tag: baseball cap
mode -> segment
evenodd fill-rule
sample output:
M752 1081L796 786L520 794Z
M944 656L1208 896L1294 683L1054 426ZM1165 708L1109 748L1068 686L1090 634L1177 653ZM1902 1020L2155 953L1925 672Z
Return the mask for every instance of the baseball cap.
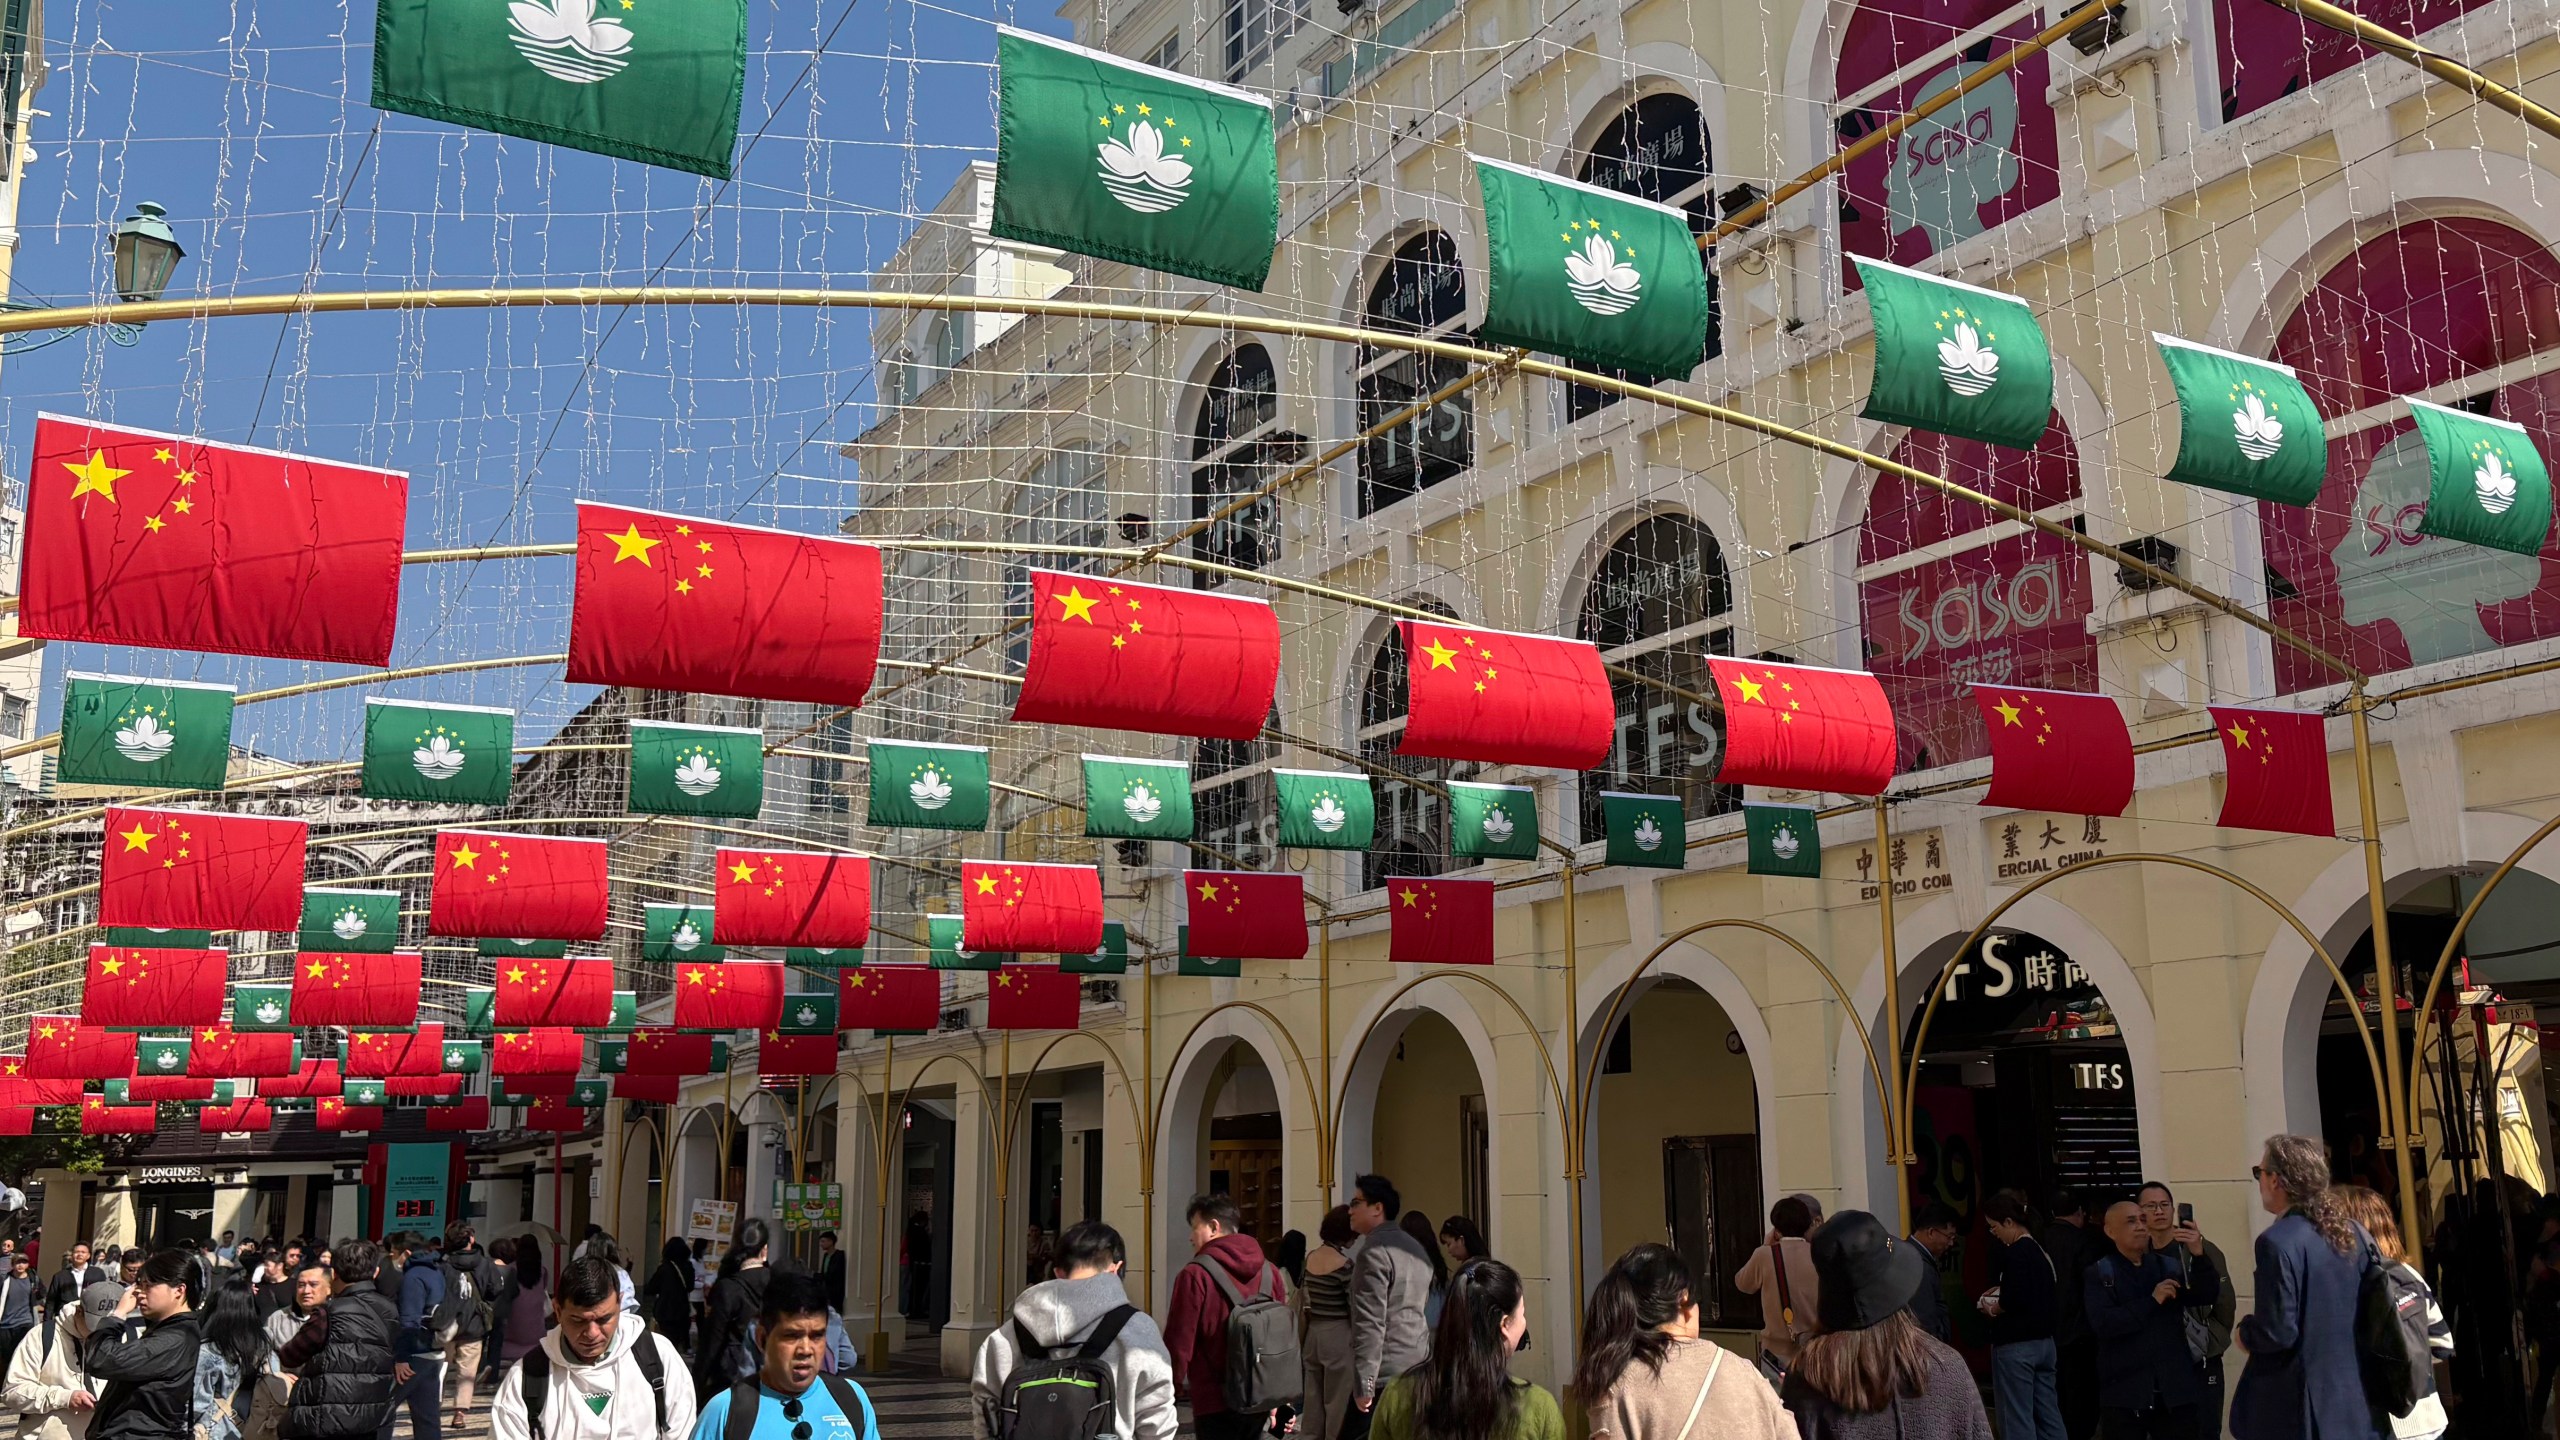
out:
M88 1286L81 1292L80 1309L93 1330L111 1321L126 1291L126 1287L114 1281L98 1281Z

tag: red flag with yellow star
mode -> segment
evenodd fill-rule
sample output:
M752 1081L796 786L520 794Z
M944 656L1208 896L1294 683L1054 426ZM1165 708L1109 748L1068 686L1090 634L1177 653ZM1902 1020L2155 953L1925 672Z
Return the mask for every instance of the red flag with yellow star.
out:
M1993 774L1982 805L2111 817L2122 815L2132 799L2135 782L2135 761L2129 728L2117 703L2105 695L1974 684L1972 692L1990 735Z
M343 1078L337 1060L307 1060L287 1075L259 1081L258 1090L261 1095L270 1098L315 1098L339 1095L343 1088Z
M962 869L962 948L983 953L1050 952L1082 955L1101 948L1104 917L1099 870L1094 867L1051 863L963 861Z
M36 1106L0 1105L0 1137L27 1137L34 1133Z
M383 1083L386 1095L395 1098L438 1098L458 1096L467 1078L460 1074L440 1074L408 1074L385 1077Z
M20 633L30 637L378 665L387 664L396 626L407 482L405 474L55 416L40 416L33 446Z
M596 941L607 929L608 883L606 841L469 830L438 831L430 903L430 932L445 937Z
M486 1095L463 1096L455 1105L430 1107L425 1110L425 1130L434 1133L472 1133L490 1128L490 1100Z
M883 570L878 549L854 541L729 524L584 501L578 503L577 565L567 667L569 681L846 706L860 705L873 679L882 634Z
M238 1032L227 1023L195 1026L187 1063L191 1074L233 1078L283 1077L294 1073L293 1048L296 1038L288 1032Z
M2226 760L2226 789L2217 824L2226 828L2247 828L2320 836L2336 834L2325 720L2322 714L2210 706Z
M315 1129L322 1132L348 1133L367 1132L381 1128L385 1122L385 1108L380 1106L352 1106L336 1095L319 1099L315 1112Z
M353 1078L378 1078L430 1076L441 1073L445 1027L439 1021L419 1024L414 1031L360 1031L349 1034L342 1074Z
M839 972L839 1025L845 1029L930 1031L938 1024L942 991L941 972L923 964L875 964Z
M1035 569L1031 571L1032 623L1027 662L1012 719L1017 721L1057 723L1209 738L1250 739L1260 734L1272 710L1280 658L1280 631L1270 606L1262 600Z
M600 1027L610 1024L613 1014L614 967L610 959L548 959L519 957L498 960L491 1025L501 1028L525 1028L545 1026Z
M540 1098L528 1107L521 1128L534 1131L573 1134L584 1131L596 1114L592 1109L575 1105L566 1098Z
M1408 714L1397 754L1587 771L1607 758L1616 737L1616 713L1610 683L1596 647L1588 642L1464 627L1452 622L1403 620L1398 622L1407 662Z
M723 945L861 949L870 936L870 860L850 854L720 848L716 853L716 880L712 940Z
M996 1030L1075 1029L1080 1021L1081 978L1052 965L1004 965L988 978L987 1028Z
M1895 773L1896 749L1892 710L1876 677L1866 672L1757 661L1710 658L1708 663L1723 705L1725 751L1717 776L1718 783L1868 795L1879 794Z
M1389 961L1398 963L1486 965L1493 963L1494 886L1492 881L1390 877L1385 884L1390 918Z
M1305 956L1310 938L1304 910L1304 878L1298 874L1195 870L1184 872L1188 930L1186 954L1199 959L1299 959Z
M675 975L673 1021L678 1028L720 1030L771 1028L780 1020L787 966L767 962L727 961L681 965Z
M128 1077L134 1073L139 1039L137 1034L112 1032L99 1025L82 1023L77 1017L39 1014L30 1018L25 1057L25 1075L38 1080L99 1080Z
M78 1079L38 1079L29 1075L26 1055L0 1055L0 1106L49 1106L79 1103L83 1083Z
M126 1099L135 1102L167 1102L200 1103L211 1101L217 1093L217 1083L214 1079L183 1076L142 1075L133 1077L127 1082Z
M300 921L308 827L305 821L186 810L110 806L106 812L99 896L100 925L223 930L255 929L297 931Z
M109 1105L102 1095L86 1097L81 1109L81 1130L83 1135L92 1136L153 1133L157 1127L157 1106L153 1103Z
M756 1070L761 1077L812 1077L834 1075L838 1069L838 1043L836 1034L784 1035L769 1028L760 1034Z
M206 1024L220 1021L224 1014L228 953L220 949L171 949L91 945L81 1007L82 1019L91 1024L122 1027L150 1027Z
M647 1102L673 1104L681 1098L683 1078L675 1075L621 1073L610 1077L612 1098Z
M583 1039L574 1028L547 1028L527 1031L500 1032L493 1037L489 1053L489 1070L492 1075L507 1077L534 1075L575 1075L578 1071L584 1054Z
M236 1100L228 1105L206 1105L198 1114L200 1132L208 1134L265 1133L273 1129L273 1114L271 1106L265 1099L249 1098Z
M713 1070L713 1040L711 1036L682 1034L669 1025L637 1028L629 1035L625 1050L625 1073L681 1076L707 1074Z
M295 1026L343 1026L358 1029L401 1029L416 1024L423 983L423 962L420 953L358 954L304 951L294 956L293 987L289 1003L289 1022Z

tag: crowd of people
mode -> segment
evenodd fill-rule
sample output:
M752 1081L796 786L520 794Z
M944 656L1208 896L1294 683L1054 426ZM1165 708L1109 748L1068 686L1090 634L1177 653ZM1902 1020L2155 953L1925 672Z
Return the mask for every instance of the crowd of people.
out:
M0 1241L0 1399L34 1440L388 1440L402 1415L418 1440L478 1426L475 1385L489 1385L488 1440L883 1440L842 1323L845 1265L827 1235L813 1273L776 1263L764 1221L748 1219L717 1263L676 1240L642 1283L613 1239L593 1229L552 1275L536 1238L481 1247L470 1225L320 1246L309 1240L118 1252L73 1244L50 1279L36 1280L32 1255ZM1128 1299L1122 1236L1091 1219L1044 1238L1047 1276L1023 1290L974 1355L969 1394L977 1440L1174 1440L1185 1404L1200 1440L1562 1440L1570 1428L1557 1395L1511 1372L1533 1340L1522 1280L1464 1216L1431 1226L1383 1175L1360 1175L1309 1243L1294 1231L1268 1255L1224 1194L1194 1197L1184 1213L1193 1244L1160 1322ZM2238 1315L2227 1262L2165 1186L2152 1183L2091 1213L2066 1196L2047 1220L2009 1191L1979 1207L1992 1239L1990 1282L1977 1296L2002 1440L2191 1440L2223 1433L2222 1351L2245 1351L2227 1420L2240 1440L2424 1440L2445 1430L2445 1409L2426 1378L2451 1352L2450 1334L2378 1194L2333 1183L2319 1141L2278 1135L2254 1173L2271 1225L2257 1238L2252 1312ZM1762 1304L1756 1356L1704 1336L1698 1278L1673 1248L1641 1243L1617 1259L1590 1293L1570 1386L1593 1440L1990 1440L1990 1409L1952 1335L1951 1312L1967 1301L1940 1266L1959 1230L1953 1211L1924 1206L1902 1236L1862 1210L1825 1217L1810 1196L1787 1196L1736 1284ZM2376 1388L2374 1338L2358 1334L2358 1313L2407 1327L2409 1371Z

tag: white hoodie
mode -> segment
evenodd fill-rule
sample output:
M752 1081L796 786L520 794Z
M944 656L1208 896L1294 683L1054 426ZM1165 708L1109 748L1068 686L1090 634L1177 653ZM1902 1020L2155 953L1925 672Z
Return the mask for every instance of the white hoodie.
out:
M687 1364L668 1341L646 1330L636 1317L623 1312L603 1357L592 1364L580 1363L564 1349L562 1332L555 1329L539 1342L550 1363L549 1386L542 1413L542 1440L690 1440L698 1412ZM491 1405L491 1440L532 1440L522 1393L523 1371L521 1361L501 1379ZM654 1344L664 1369L667 1424L662 1435L656 1423L656 1405L649 1382L630 1352L636 1342ZM605 1397L600 1412L589 1404L597 1396Z

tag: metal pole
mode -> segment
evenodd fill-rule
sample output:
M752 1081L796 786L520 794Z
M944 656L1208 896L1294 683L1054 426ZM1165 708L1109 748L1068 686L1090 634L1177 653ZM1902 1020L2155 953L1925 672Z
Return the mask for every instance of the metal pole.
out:
M554 1196L553 1217L554 1249L552 1275L559 1275L565 1263L565 1257L562 1252L565 1238L563 1207L565 1185L563 1171L563 1157L561 1132L553 1129L553 1162Z
M1143 1092L1148 1123L1141 1154L1140 1192L1142 1207L1142 1257L1145 1289L1142 1294L1152 1297L1156 1270L1156 1228L1154 1159L1158 1152L1158 1122L1153 1091L1153 992L1155 961L1151 958L1143 960L1141 1025Z
M2380 1142L2394 1150L2404 1244L2412 1266L2423 1266L2423 1231L2409 1140L2399 1121L2409 1111L2396 1008L2396 977L2388 925L2388 909L2368 723L2371 701L2360 678L2352 684L2347 702L2353 745L2375 971L2375 985L2388 1114L2380 1118Z
M869 1335L868 1369L875 1375L887 1372L889 1338L885 1322L885 1292L889 1263L887 1246L891 1164L890 1149L892 1134L890 1109L893 1087L895 1035L885 1039L875 1156L877 1200L873 1329Z
M1565 1010L1568 1071L1577 1082L1565 1098L1566 1114L1560 1118L1568 1144L1564 1162L1564 1177L1568 1194L1568 1224L1570 1297L1569 1318L1575 1354L1580 1350L1585 1294L1584 1263L1585 1222L1584 1119L1580 1094L1580 1026L1578 1004L1578 959L1575 867L1569 858L1562 868L1562 917L1565 934Z
M1012 1149L1010 1051L1010 1030L1000 1032L1000 1072L996 1095L999 1110L995 1118L995 1189L991 1324L1004 1312L1006 1269L1009 1253L1009 1163Z
M2453 85L2551 135L2560 136L2560 115L2469 67L2324 0L2274 0L2279 5L2317 23L2346 34L2413 65L2428 74Z
M1320 1112L1316 1120L1319 1157L1317 1185L1320 1210L1329 1210L1333 1188L1338 1178L1339 1158L1335 1151L1336 1118L1331 1069L1333 1053L1331 1009L1330 914L1318 917L1319 1069L1321 1073Z
M1909 1113L1911 1087L1904 1081L1902 1061L1902 1010L1900 998L1889 813L1886 798L1880 795L1873 800L1879 885L1887 1070L1895 1092L1878 1096L1885 1126L1888 1165L1892 1167L1899 1234L1908 1234L1912 1214L1905 1167L1909 1159L1898 1142L1898 1117Z

